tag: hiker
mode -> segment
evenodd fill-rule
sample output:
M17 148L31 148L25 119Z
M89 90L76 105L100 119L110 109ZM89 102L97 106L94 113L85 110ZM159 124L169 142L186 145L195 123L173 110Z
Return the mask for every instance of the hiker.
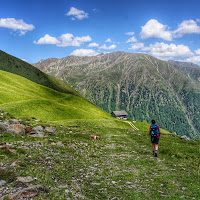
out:
M149 134L151 138L152 146L153 156L156 157L158 156L158 144L161 132L160 131L160 127L156 124L155 120L152 120L152 123L150 127L149 128Z

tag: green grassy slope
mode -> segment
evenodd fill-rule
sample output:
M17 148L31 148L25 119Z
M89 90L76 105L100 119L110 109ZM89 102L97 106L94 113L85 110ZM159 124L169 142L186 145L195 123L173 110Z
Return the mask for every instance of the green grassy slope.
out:
M20 76L7 72L0 70L0 108L18 117L35 117L44 120L57 121L61 120L74 119L98 119L109 118L109 114L103 111L97 107L85 100L79 97L69 94L61 93L49 88L42 86L24 78Z
M23 61L4 52L0 50L0 70L1 70L13 73L19 75L28 79L34 82L45 86L53 89L57 91L69 94L71 94L82 97L81 96L81 95L68 85L58 79L48 75L42 72L41 71L30 64Z

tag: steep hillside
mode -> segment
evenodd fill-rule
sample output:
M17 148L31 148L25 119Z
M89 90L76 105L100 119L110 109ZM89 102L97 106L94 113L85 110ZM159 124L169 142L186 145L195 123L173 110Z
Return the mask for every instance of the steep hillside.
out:
M7 72L0 70L0 108L9 113L16 116L25 118L30 117L34 117L42 120L51 121L56 121L78 119L100 119L109 118L109 114L108 114L91 103L77 96L70 94L62 93L41 85L35 83L27 79L17 75Z
M186 62L182 62L170 60L171 61L167 61L171 64L173 64L174 68L175 67L181 72L185 74L189 77L190 77L199 82L200 80L200 66L195 64Z
M187 135L194 138L200 138L200 85L199 81L192 79L172 64L155 58L145 54L136 54L121 52L113 52L115 53L103 54L91 57L79 57L71 56L60 59L51 59L43 60L35 64L36 67L51 75L56 77L66 82L72 86L94 103L109 113L114 110L124 109L129 113L129 117L139 121L145 121L149 122L152 118L156 119L163 128L181 135Z
M4 52L0 50L0 70L6 71L15 74L19 75L28 79L34 82L64 93L71 94L78 96L82 96L81 95L68 85L64 83L58 79L54 77L48 75L42 72L36 68L29 64L23 61Z

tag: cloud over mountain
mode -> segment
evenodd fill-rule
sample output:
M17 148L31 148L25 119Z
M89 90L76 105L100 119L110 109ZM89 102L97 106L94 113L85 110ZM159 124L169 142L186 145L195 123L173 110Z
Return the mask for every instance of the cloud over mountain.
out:
M73 51L70 55L79 56L94 56L98 54L97 52L91 49L77 49Z
M76 38L73 34L69 33L65 33L67 34L63 34L59 37L58 38L50 36L51 35L47 34L43 37L38 40L39 41L34 41L35 44L55 44L55 45L60 47L73 46L78 46L78 47L84 43L86 42L90 42L92 40L90 36L81 36L83 37L76 36Z
M143 47L142 50L145 51L149 51L151 55L152 55L158 58L163 59L165 60L170 59L174 57L185 57L192 56L193 54L187 46L182 45L178 45L171 43L172 44L160 43L156 42L155 44L152 44L147 47Z
M106 46L106 44L103 45L98 48L100 49L109 50L117 48L116 47L116 45L112 44L114 45Z
M152 38L150 37L165 39L163 40L171 41L172 39L172 33L168 30L168 26L166 25L164 25L160 23L156 20L154 19L149 20L143 27L142 25L142 30L140 34L141 38L143 39Z

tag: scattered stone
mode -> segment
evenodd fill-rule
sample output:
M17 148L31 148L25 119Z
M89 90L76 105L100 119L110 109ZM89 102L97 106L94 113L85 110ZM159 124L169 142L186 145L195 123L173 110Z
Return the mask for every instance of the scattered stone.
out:
M52 142L51 145L64 147L64 144L60 141L56 143L54 142Z
M0 122L0 131L3 132L7 130L7 126L4 122Z
M18 134L21 135L25 135L24 125L20 124L10 124L9 126L8 124L7 132L12 133L14 135Z
M188 188L186 187L182 187L182 190L186 190Z
M30 176L26 176L28 177L17 177L17 179L19 182L28 183L33 181L34 179Z
M117 182L116 181L112 181L112 184L116 184Z
M29 186L25 184L26 183L21 182L17 182L15 186L17 188L27 188Z
M72 180L72 187L77 190L81 190L81 189L77 182L75 181L77 180Z
M5 142L1 142L0 145L0 149L3 150L8 150L9 152L9 145Z
M6 184L6 181L2 180L0 180L0 187L1 187Z
M57 135L57 132L55 127L46 127L45 130L46 132L52 135Z
M182 195L181 197L180 195L180 198L184 198L185 196L186 195Z
M43 127L41 126L37 126L33 128L33 131L37 134L44 134Z
M185 135L180 137L182 138L180 139L185 140L190 140L190 138Z
M42 120L38 119L34 121L39 122Z
M69 190L67 189L65 189L65 193L69 193Z
M11 195L6 196L8 197L8 199L12 200L16 200L24 198L31 198L36 196L40 194L38 193L45 192L45 188L43 186L39 185L33 185L35 186L31 186L27 188L25 188Z
M16 119L11 119L10 118L9 123L14 124L19 124L19 121Z
M132 182L127 181L126 183L128 184L132 184Z
M16 162L14 162L9 166L12 167L18 167L19 164L15 161Z
M33 129L34 128L28 127L26 127L27 132L32 133Z

